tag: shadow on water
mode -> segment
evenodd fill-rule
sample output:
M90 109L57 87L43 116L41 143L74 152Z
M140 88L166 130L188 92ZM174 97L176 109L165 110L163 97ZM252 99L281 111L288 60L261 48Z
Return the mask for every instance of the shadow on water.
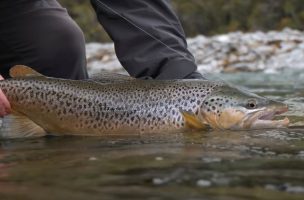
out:
M54 137L26 140L1 141L0 154L0 199L108 199L221 199L225 200L236 199L303 199L304 191L304 150L303 103L304 93L299 83L297 87L290 82L285 84L286 77L281 84L272 79L272 75L255 76L260 78L256 81L252 75L241 74L232 78L228 75L223 76L224 80L243 85L256 92L285 102L291 105L291 110L286 114L292 119L292 125L289 129L244 131L237 132L229 131L213 131L201 133L145 135L126 137L121 136L111 137Z

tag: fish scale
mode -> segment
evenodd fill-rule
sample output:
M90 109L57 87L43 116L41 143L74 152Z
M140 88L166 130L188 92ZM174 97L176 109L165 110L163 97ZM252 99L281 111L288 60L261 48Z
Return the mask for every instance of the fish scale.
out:
M97 135L108 134L139 133L163 131L175 131L188 129L180 110L187 111L199 114L198 112L204 99L215 88L222 84L205 81L132 81L122 83L103 84L95 82L78 81L40 77L32 77L30 78L18 78L1 81L0 86L11 104L13 109L25 115L48 132L60 134L71 133L77 135Z
M0 81L0 86L12 107L12 114L3 118L3 126L0 132L0 137L11 138L42 136L48 133L60 135L90 135L94 136L112 134L133 134L158 133L185 132L191 130L205 130L209 128L224 130L228 129L239 130L258 128L280 128L288 126L289 122L288 118L281 120L273 120L275 115L286 112L288 108L285 104L268 99L223 83L203 80L137 80L127 76L113 74L109 75L99 75L97 79L87 80L71 80L46 77L26 66L14 66L10 71L11 79Z

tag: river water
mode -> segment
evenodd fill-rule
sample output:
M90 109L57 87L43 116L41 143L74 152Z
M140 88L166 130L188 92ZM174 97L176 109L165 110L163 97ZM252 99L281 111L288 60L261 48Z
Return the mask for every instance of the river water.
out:
M125 137L52 137L36 139L1 141L0 154L0 199L18 199L22 200L61 199L107 199L112 200L123 199L156 200L160 199L185 200L207 199L226 200L247 200L254 199L281 200L303 199L304 195L304 72L296 71L287 71L275 74L253 73L223 74L218 77L237 85L241 85L256 93L285 102L289 105L290 111L284 115L289 117L291 122L291 128L276 130L234 131L217 131L189 133L148 135Z

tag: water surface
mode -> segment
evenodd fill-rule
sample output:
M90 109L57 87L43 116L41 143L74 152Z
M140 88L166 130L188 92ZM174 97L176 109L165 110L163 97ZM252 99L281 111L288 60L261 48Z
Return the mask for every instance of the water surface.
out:
M246 73L221 75L221 78L235 84L240 85L255 92L287 103L290 107L290 111L284 115L291 119L291 127L287 129L244 131L219 131L167 134L134 136L130 137L52 137L36 139L1 141L0 154L0 199L40 200L45 199L137 199L143 200L172 199L221 199L225 200L236 199L271 199L275 200L286 199L303 199L304 193L304 72L284 72L279 74Z

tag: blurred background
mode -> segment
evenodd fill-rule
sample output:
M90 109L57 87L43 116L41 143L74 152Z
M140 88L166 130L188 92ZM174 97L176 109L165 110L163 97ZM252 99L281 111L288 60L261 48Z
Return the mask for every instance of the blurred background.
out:
M199 71L203 73L233 72L264 72L273 73L288 69L300 70L304 70L304 36L303 32L304 24L304 4L303 0L172 0L172 5L179 17L184 28L188 41L188 47L190 51L196 59L196 63ZM119 72L126 73L117 59L115 53L113 45L111 41L97 20L96 15L91 6L89 0L59 0L63 7L66 7L70 15L78 24L85 34L87 45L86 44L88 70L90 74L98 73L101 70L109 70Z
M188 38L188 47L196 59L199 71L209 79L225 81L240 88L245 88L254 93L285 103L289 106L289 111L280 117L288 116L291 123L289 129L273 129L242 131L230 131L214 130L185 133L125 135L120 134L97 137L49 137L33 139L0 141L0 200L63 200L67 199L80 200L86 199L95 200L103 199L116 200L168 199L181 200L189 199L252 200L303 200L304 194L304 11L304 0L172 0L173 5L180 18ZM126 73L116 57L113 44L98 22L89 0L58 0L68 11L84 32L87 42L86 47L87 65L89 74L99 73L103 70Z
M286 27L303 30L304 24L304 4L303 0L172 0L173 5L182 23L188 37L192 37L201 34L208 36L241 30L242 31L255 31L260 30L264 31L271 30L281 30ZM89 0L58 0L62 5L67 8L69 13L82 29L85 34L87 42L97 41L100 42L110 41L106 34L98 22Z

